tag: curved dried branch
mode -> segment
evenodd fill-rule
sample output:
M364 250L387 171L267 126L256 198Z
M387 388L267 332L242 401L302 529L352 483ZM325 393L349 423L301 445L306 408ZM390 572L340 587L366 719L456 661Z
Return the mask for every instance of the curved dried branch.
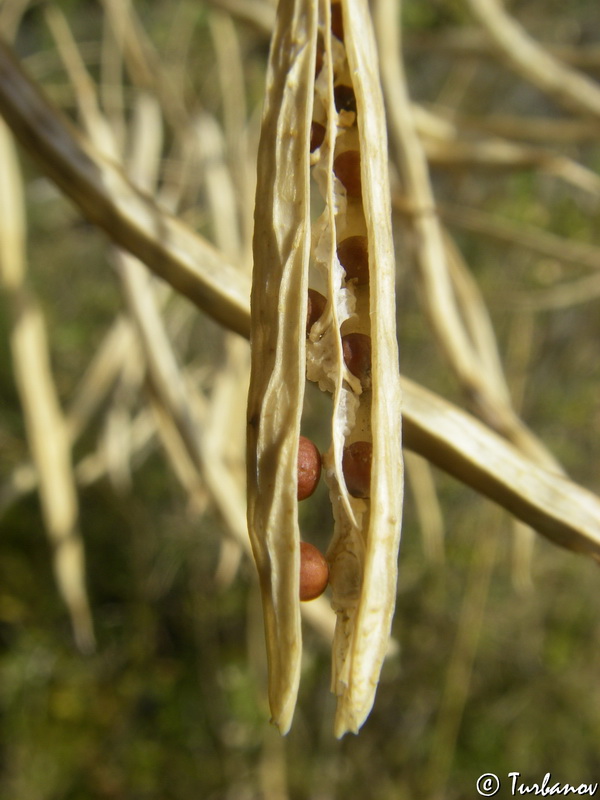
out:
M8 46L0 41L0 110L19 142L41 166L44 172L79 206L86 218L105 231L115 243L135 254L152 270L220 323L247 337L249 333L249 319L246 306L250 288L248 278L240 274L205 240L156 205L150 197L134 187L116 164L98 154L45 99L24 72Z
M6 46L0 46L0 108L22 144L36 159L42 170L57 183L91 221L101 220L113 240L140 258L155 272L225 326L247 336L249 331L249 283L242 273L233 269L220 253L186 227L157 207L150 199L133 188L116 167L100 158L46 102L31 84ZM600 557L600 499L576 484L536 466L490 430L450 403L408 380L403 380L405 445L501 505L544 535L566 548ZM125 207L129 197L143 210L141 232L135 214ZM119 176L106 186L98 180L102 174ZM101 214L93 205L100 202ZM119 188L123 194L112 195ZM69 178L60 175L61 168ZM173 235L160 238L165 232Z
M438 342L469 400L483 419L535 460L553 469L557 467L556 461L516 415L499 361L495 339L487 308L475 283L470 278L455 247L445 237L436 212L435 201L424 150L418 135L400 55L400 44L395 21L397 6L396 0L377 0L376 24L381 53L381 71L391 135L402 174L409 208L415 209L411 220L416 242L416 262L425 307Z
M402 384L404 396L404 442L406 447L420 454L447 472L506 508L514 515L556 543L574 551L588 553L600 561L600 498L560 475L538 466L522 456L513 446L499 437L474 418L405 377Z
M26 230L22 181L17 162L17 155L8 129L0 120L0 170L3 176L0 188L0 288L6 296L11 313L10 343L15 380L23 410L28 443L37 474L43 521L53 552L53 564L59 589L70 614L76 642L82 651L92 651L96 645L85 581L85 565L83 544L78 525L79 510L73 470L69 433L61 407L51 367L46 324L39 301L27 281L25 246Z
M518 22L505 12L496 0L468 0L469 7L510 66L525 79L553 98L564 107L600 120L600 89L596 83L582 74L562 63L545 49L534 41Z
M527 224L519 220L518 224L507 218L503 219L484 211L470 207L454 205L438 205L438 211L443 220L452 226L530 250L547 257L581 265L596 272L600 267L600 247L580 241L573 240Z
M464 137L464 128L459 127L457 122L444 117L436 111L414 104L412 106L417 128L423 139L423 146L429 162L437 167L446 167L453 168L466 165L503 170L535 168L597 197L600 193L600 180L595 172L569 157L556 152L548 147L517 142L497 136Z

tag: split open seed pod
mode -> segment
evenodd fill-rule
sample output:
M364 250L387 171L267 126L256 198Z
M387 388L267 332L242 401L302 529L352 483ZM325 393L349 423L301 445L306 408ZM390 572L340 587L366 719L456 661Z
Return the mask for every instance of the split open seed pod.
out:
M401 444L401 404L395 314L395 268L392 239L385 121L376 50L366 0L344 0L333 7L326 1L280 0L271 47L259 154L255 219L251 333L252 361L248 411L248 525L262 592L269 670L269 697L273 720L283 733L290 729L300 678L301 638L299 595L300 532L298 523L297 460L306 379L313 381L332 396L330 428L331 443L322 460L335 522L328 552L332 605L338 616L332 650L332 689L338 697L335 733L356 732L371 710L388 641L395 602L403 488ZM367 497L353 497L346 484L343 469L343 451L356 441L372 444L370 489ZM368 259L360 280L345 272L337 248L351 237L363 237ZM358 367L349 370L343 341L370 341L370 358L362 376ZM325 308L307 335L307 303L309 287L326 296ZM324 130L322 141L315 147L315 124ZM310 213L317 201L323 210L313 222ZM339 85L353 101L341 103Z

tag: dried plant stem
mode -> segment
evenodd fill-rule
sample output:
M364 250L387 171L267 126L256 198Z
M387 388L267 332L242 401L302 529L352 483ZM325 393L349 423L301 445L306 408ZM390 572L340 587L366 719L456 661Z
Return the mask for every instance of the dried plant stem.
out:
M537 169L597 197L600 193L600 179L594 171L563 155L549 148L525 144L498 137L466 137L456 121L449 119L434 111L412 104L417 129L422 138L422 145L430 163L438 167L456 168L462 166L482 167L486 169L493 168L504 171L518 169Z
M427 50L435 50L436 52L463 58L474 56L485 59L495 58L497 53L489 47L489 38L480 27L461 25L460 27L447 29L440 33L429 33L425 32L416 36L412 35L409 43L411 52ZM600 48L595 42L585 43L580 41L575 44L549 43L542 45L545 51L561 61L580 68L595 71L600 69Z
M507 14L496 0L468 0L469 7L486 32L509 64L516 72L566 108L600 120L600 89L596 83L582 74L562 63L545 49L534 41L528 34L511 16Z
M224 261L218 251L202 238L194 234L183 224L156 206L150 197L134 188L114 162L100 156L45 100L24 73L8 47L0 42L0 110L22 146L26 148L61 189L77 203L87 218L105 231L115 243L136 254L158 275L228 328L246 336L250 333L247 300L249 293L249 280Z
M502 219L478 209L453 205L438 206L440 215L449 225L476 233L513 245L529 249L534 252L549 258L580 265L596 271L600 269L600 247L564 238L550 232L527 225L522 222L517 223L507 219Z
M476 132L512 140L568 145L581 142L594 141L598 135L597 123L592 120L579 118L569 119L537 116L531 117L497 113L481 118L454 113L450 115L447 108L437 104L433 106L426 106L432 111L441 117L453 122L459 130Z
M556 543L575 551L588 553L598 559L600 555L600 498L568 480L535 464L481 423L417 384L404 378L402 383L404 395L404 429L405 445L457 478L506 508L514 515Z
M209 0L210 4L216 8L229 14L233 17L252 24L259 30L269 36L272 32L275 20L275 10L274 5L266 0Z
M412 211L411 221L416 241L415 249L418 274L426 308L439 343L467 391L474 396L487 393L481 379L482 367L460 317L451 282L443 233L435 209L435 200L430 182L425 154L418 136L399 54L397 26L391 22L396 19L397 0L378 0L375 18L381 54L381 71L392 143L403 179L407 205Z
M406 452L404 456L408 482L414 501L426 558L434 564L441 564L444 560L444 546L445 530L443 514L438 498L430 464L424 459L411 452Z
M26 282L25 228L21 179L17 165L17 157L7 127L0 121L0 161L3 178L0 189L0 279L12 314L10 340L15 378L23 409L29 446L38 476L40 497L45 528L52 543L54 567L59 588L70 614L77 644L82 651L92 651L95 642L91 615L85 585L85 570L82 540L78 528L78 505L72 466L68 429L60 405L50 366L49 346L42 311L32 290Z
M136 357L134 333L129 321L123 317L118 317L100 345L75 391L67 409L65 419L71 446L73 446L113 387L122 369L126 355ZM23 462L13 469L12 474L0 490L0 516L22 495L35 489L37 485L37 474L32 462ZM86 458L74 469L78 483L90 482L88 478L82 481L80 466ZM83 471L88 476L89 471L86 467ZM133 452L137 449L132 442ZM104 474L104 467L99 474ZM94 455L87 458L94 459Z
M547 289L541 289L536 292L532 292L516 297L515 303L519 308L527 310L547 310L565 308L595 301L600 297L600 274L596 273L575 280L561 282Z
M382 79L386 95L390 128L404 183L408 206L413 209L411 221L416 240L416 261L425 307L438 341L470 402L486 422L533 458L556 469L561 469L547 450L518 418L511 405L510 396L500 364L493 330L484 301L457 249L444 233L435 210L435 202L424 152L418 137L399 53L397 27L394 22L397 0L378 0L376 17L382 57Z
M249 282L239 271L232 268L219 252L132 187L116 166L101 157L51 108L32 85L6 46L0 46L0 109L22 143L44 170L79 207L85 216L105 228L113 240L139 257L145 264L223 325L247 336L249 331ZM483 426L451 404L410 381L404 379L405 436L409 447L508 509L548 537L571 550L600 554L600 499L575 484L537 467Z

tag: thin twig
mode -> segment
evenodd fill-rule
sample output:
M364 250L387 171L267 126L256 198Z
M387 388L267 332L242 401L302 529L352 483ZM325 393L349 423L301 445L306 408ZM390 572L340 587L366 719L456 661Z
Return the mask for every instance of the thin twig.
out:
M53 561L59 590L69 611L77 644L82 651L89 652L95 645L92 619L85 584L85 570L83 545L78 526L78 504L71 458L71 449L67 426L61 408L51 369L49 347L43 313L32 288L28 284L26 276L25 227L23 193L16 152L8 128L0 120L0 161L3 178L0 184L0 279L12 313L10 341L15 378L24 414L28 443L37 472L44 524L53 549Z
M516 20L506 13L497 0L467 0L470 9L507 62L515 72L566 108L600 120L600 89L597 84L586 76L563 64L544 48L534 41Z

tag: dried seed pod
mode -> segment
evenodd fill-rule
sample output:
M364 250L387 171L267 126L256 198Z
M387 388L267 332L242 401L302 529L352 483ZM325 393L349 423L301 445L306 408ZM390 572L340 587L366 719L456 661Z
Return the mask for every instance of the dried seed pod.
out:
M313 121L311 125L310 144L310 152L312 153L319 148L322 144L325 137L326 130L324 126L317 122Z
M372 443L364 441L356 441L344 449L342 464L342 469L348 490L353 497L360 498L370 498L370 492L372 455Z
M311 237L310 222L310 129L313 116L314 77L318 30L317 5L300 0L279 4L271 44L267 83L269 93L265 104L258 155L253 252L254 260L251 305L251 371L248 401L247 460L248 530L261 586L269 676L269 701L273 720L283 734L289 729L295 706L300 676L301 631L299 591L300 535L297 513L297 453L306 377L306 324Z
M313 326L322 315L324 311L327 301L325 297L317 291L309 288L308 293L307 318L306 323L306 334L308 335Z
M321 472L321 457L319 451L313 442L306 437L300 436L299 440L298 455L298 466L297 499L300 501L310 497L314 492L318 484Z
M325 590L327 586L329 578L329 568L326 559L318 549L311 544L304 542L300 542L300 580L299 597L302 602L313 600L320 596Z
M344 186L349 197L354 198L361 198L361 179L360 156L359 152L355 150L348 150L339 154L335 159L333 165L334 173Z
M359 379L363 388L369 388L371 381L371 338L365 334L359 333L351 333L342 337L342 344L344 361L350 372Z
M355 280L358 285L366 285L369 280L368 247L368 241L366 236L358 235L348 237L339 243L337 249L338 258L346 273L346 280Z
M267 92L259 152L255 218L251 337L252 361L248 411L248 527L261 584L269 671L269 700L274 721L284 733L290 727L300 676L301 642L299 583L301 556L297 492L297 456L306 376L332 395L331 446L323 457L334 521L333 535L327 554L332 601L337 617L332 653L332 690L338 695L335 735L358 730L370 711L389 638L395 599L402 502L401 407L395 320L395 283L385 119L369 5L365 0L343 0L332 7L330 21L326 3L291 0L278 4L267 78ZM342 464L348 438L372 442L370 497L358 500L349 493ZM368 280L342 277L335 242L360 236L366 237ZM327 313L319 323L319 336L305 336L314 312L308 310L308 272L315 270L327 291ZM352 89L358 113L335 109L335 78ZM370 342L370 358L349 338L343 343L341 332L349 328ZM311 123L315 119L326 128L322 144L311 153ZM323 211L315 221L311 216L311 192L316 185L322 195ZM366 381L371 373L370 391L362 391L350 368Z

